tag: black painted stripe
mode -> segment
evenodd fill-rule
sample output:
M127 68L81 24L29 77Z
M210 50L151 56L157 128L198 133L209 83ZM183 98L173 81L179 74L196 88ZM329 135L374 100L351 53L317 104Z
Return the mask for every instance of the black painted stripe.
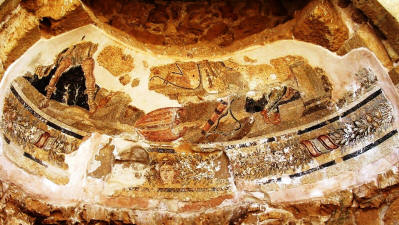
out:
M313 130L318 129L322 127L323 127L328 124L327 121L324 121L320 123L304 129L302 130L300 130L296 133L299 135L309 132Z
M378 139L373 143L370 144L359 150L352 153L349 153L341 158L345 161L358 156L376 147L390 138L397 134L399 132L396 130L392 130L392 131L388 133L382 137ZM305 171L304 171L289 175L290 179L295 178L303 176L322 169L332 166L336 164L336 160L333 160L318 166ZM281 177L276 179L277 178L270 179L264 182L260 182L263 184L267 184L273 182L278 183L276 182L281 182Z
M335 160L331 160L333 161L330 161L319 166L321 168L319 169L324 169L325 168L336 164Z
M25 157L30 159L43 166L47 168L47 165L46 165L40 160L34 157L30 154L26 152L24 152L23 156L25 156Z
M202 188L157 188L158 192L208 192L225 191L230 189L230 187L228 186L226 187L220 187Z
M336 116L326 121L329 123L332 123L340 119L341 118L343 117L340 116Z
M3 137L7 144L10 144L11 142L9 138L5 136L7 135L3 134Z
M151 147L150 152L167 153L176 153L174 149L164 148L152 148Z
M230 185L225 187L220 187L202 188L157 188L158 192L176 192L174 193L181 192L207 192L226 191L231 189ZM151 188L139 187L129 187L128 190L133 191L152 191L152 189Z
M299 92L296 92L292 98L284 101L278 102L280 103L277 105L281 105L286 104L290 102L294 101L300 98L301 97Z
M289 175L290 178L300 177L301 176L309 174L318 170L320 169L317 167L314 168L312 168L308 170L293 174Z
M365 99L350 109L344 112L340 115L334 117L328 120L304 129L297 132L298 136L308 132L318 129L336 121L350 114L366 104L372 100L377 97L382 93L382 89L380 89L370 95ZM268 139L267 137L267 142L272 142L276 141L276 137L269 137ZM232 149L236 147L236 145L230 145L226 147L226 150Z
M272 182L280 182L282 178L281 177L279 178L270 179L264 182L261 183L265 184L268 184Z
M39 119L40 121L44 122L48 121L47 120L34 111L21 97L18 93L13 86L10 86L11 91L13 94L17 99L24 107L26 109L33 115Z
M328 120L304 129L302 130L300 130L296 133L299 135L318 129L328 124L336 121L354 112L358 109L377 97L382 93L382 90L380 89L370 95L365 99L357 104L353 107L344 112L339 116L334 117Z
M384 142L388 139L392 137L393 136L399 132L397 130L393 130L379 139L373 143L370 144L359 150L352 153L346 155L341 158L345 161L355 157L366 152Z
M212 126L214 123L215 122L209 119L208 122L208 124Z
M382 93L382 90L380 89L378 90L356 105L342 114L341 117L344 117L350 114L366 104L378 96Z
M10 87L11 91L13 94L24 107L27 110L34 116L44 123L50 127L68 135L74 137L78 139L82 139L83 137L83 136L74 132L61 127L49 121L34 111L22 98L12 85Z
M73 131L68 130L57 125L49 121L47 121L46 124L51 127L57 130L61 131L61 132L74 137L78 139L82 139L83 137L83 136L73 132Z

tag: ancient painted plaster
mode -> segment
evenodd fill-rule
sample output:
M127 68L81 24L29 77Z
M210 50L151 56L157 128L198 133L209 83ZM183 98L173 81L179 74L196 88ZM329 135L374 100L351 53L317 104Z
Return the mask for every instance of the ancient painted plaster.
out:
M156 55L124 45L90 24L48 40L41 39L7 70L1 84L0 104L2 133L0 161L2 166L0 177L23 186L28 192L57 203L75 203L80 201L114 207L128 207L140 209L165 209L177 212L184 212L199 208L186 202L203 201L210 205L233 204L251 193L256 193L257 198L269 198L273 202L292 201L318 197L332 190L338 190L370 180L397 162L397 121L399 96L386 71L374 54L364 48L354 50L343 56L339 56L320 46L298 41L279 41L263 46L253 46L224 57L212 58L194 57L190 59ZM168 204L177 200L180 204Z

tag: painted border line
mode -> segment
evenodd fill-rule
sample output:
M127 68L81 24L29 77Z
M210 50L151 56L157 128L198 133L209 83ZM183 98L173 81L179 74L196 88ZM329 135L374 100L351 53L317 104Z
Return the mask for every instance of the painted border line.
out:
M34 157L30 154L26 152L24 152L23 156L25 156L25 157L30 159L39 164L47 168L47 164L46 166L41 160Z
M220 187L202 188L157 188L158 192L209 192L226 191L228 190L232 187L228 186L226 187Z
M231 186L226 186L224 187L219 187L201 188L156 188L156 191L159 192L168 192L172 193L193 192L193 193L200 192L211 192L226 191L231 190ZM142 187L129 187L128 190L131 191L141 191L150 192L151 190L150 188Z
M395 129L386 134L382 137L378 139L374 142L354 152L353 152L341 157L344 161L354 158L376 147L389 139L397 134L398 134L398 130ZM289 175L290 179L295 178L303 176L322 169L332 166L337 164L335 160L333 160L318 166L304 171ZM264 182L257 182L260 184L268 184L273 182L276 183L281 182L282 178L280 177L281 178L276 178L270 179Z
M398 131L397 130L393 130L384 136L373 143L370 144L361 149L346 155L341 158L345 161L358 156L359 155L370 150L384 142L391 137L398 133Z
M41 121L46 123L46 125L47 125L68 135L74 137L78 139L83 139L83 136L72 131L66 129L46 119L33 110L22 98L13 86L11 84L10 89L13 94L24 107L27 110L34 116L40 120Z
M365 99L357 104L353 107L342 113L341 115L337 116L334 117L328 120L324 121L320 123L304 129L302 130L300 130L296 133L299 135L318 129L328 124L336 121L354 112L358 109L377 97L382 93L382 90L380 89L370 95Z
M338 120L347 116L376 98L381 94L382 94L382 90L378 88L378 90L371 94L360 102L351 108L334 117L319 123L303 129L297 131L296 133L297 135L301 135L312 131L323 127ZM225 146L225 150L228 150L253 146L259 145L256 141L249 141L251 142L244 143L240 143L228 145ZM277 140L277 137L281 136L280 134L279 136L269 137L265 139L267 140L263 142L265 143L260 143L260 144L264 144L269 142L273 142ZM256 138L261 138L260 136Z

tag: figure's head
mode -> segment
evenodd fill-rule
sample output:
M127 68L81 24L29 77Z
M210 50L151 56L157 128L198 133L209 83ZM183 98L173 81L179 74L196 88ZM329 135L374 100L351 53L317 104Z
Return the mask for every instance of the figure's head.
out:
M166 184L170 184L174 183L176 175L176 172L174 166L174 161L168 157L163 157L160 163L159 170L159 175L162 182L162 183Z

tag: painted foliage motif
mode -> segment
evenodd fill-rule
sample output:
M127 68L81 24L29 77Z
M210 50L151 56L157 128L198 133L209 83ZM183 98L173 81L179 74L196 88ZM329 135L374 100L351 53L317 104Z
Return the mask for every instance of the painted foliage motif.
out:
M110 91L97 85L94 74L95 61L93 56L99 45L88 41L82 41L63 50L55 57L53 65L37 65L33 74L28 72L22 77L18 77L11 83L10 92L5 99L2 118L2 128L4 136L8 143L19 145L22 149L22 158L12 157L10 151L9 158L22 166L24 160L31 160L40 166L34 173L43 174L42 170L46 170L50 165L65 169L69 168L65 161L65 156L77 150L84 139L89 136L92 131L114 135L129 130L134 130L133 124L144 112L130 105L131 98L120 91ZM123 124L132 126L123 129ZM51 180L56 181L51 177L47 177Z
M69 168L65 158L78 150L85 139L95 132L109 138L94 150L94 155L88 163L87 176L102 183L107 197L160 197L183 199L188 192L194 199L206 200L222 195L230 195L232 190L231 178L255 180L301 171L316 158L340 149L343 155L349 146L355 145L371 136L380 137L392 124L392 108L376 84L377 79L372 68L363 68L355 73L357 89L349 91L337 99L333 97L334 86L329 75L321 68L312 66L301 56L289 55L270 60L270 64L238 64L232 60L218 61L179 62L149 67L148 89L178 102L180 106L166 106L147 112L133 106L132 99L143 96L132 96L123 91L108 90L96 79L95 68L102 67L111 73L110 79L129 80L134 76L135 60L120 48L104 47L96 60L94 56L99 46L94 42L82 41L67 48L56 55L51 65L37 65L33 74L28 72L12 82L4 103L1 127L6 141L11 145L15 144L22 148L19 157L9 149L5 151L9 158L23 168L26 159L41 166L33 173L46 176L54 182L61 183L43 171L49 171L54 167L65 171ZM119 63L111 63L106 60L114 54ZM122 140L125 144L118 144L118 140Z

